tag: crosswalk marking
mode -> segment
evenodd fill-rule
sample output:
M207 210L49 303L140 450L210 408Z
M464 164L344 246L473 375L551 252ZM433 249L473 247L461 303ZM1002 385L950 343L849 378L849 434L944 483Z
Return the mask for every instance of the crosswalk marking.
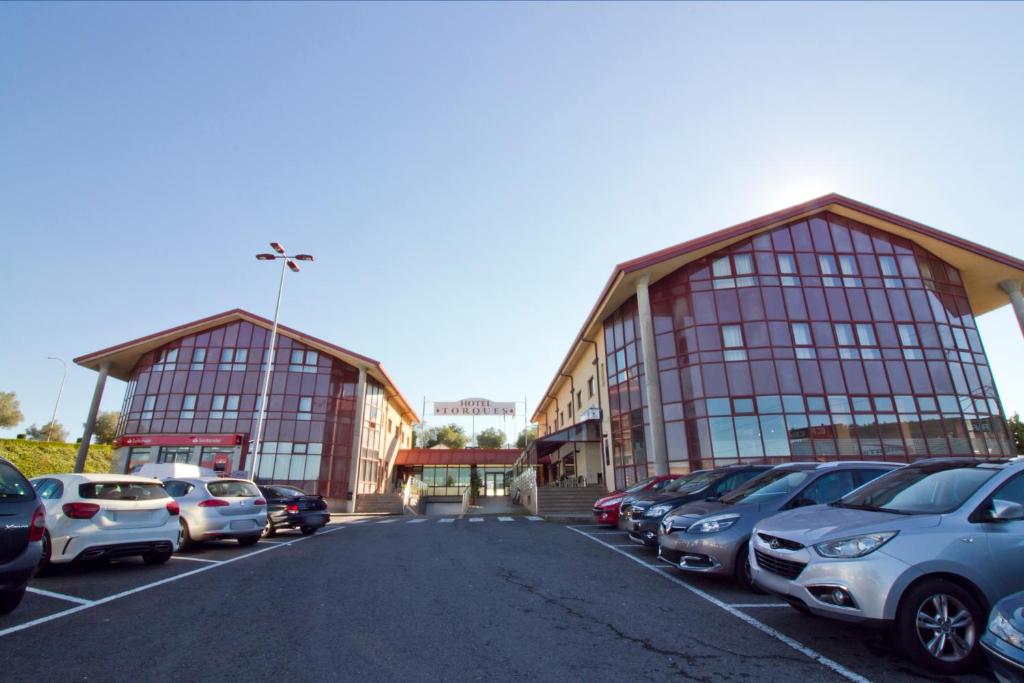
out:
M485 520L481 517L475 517L469 519L469 522L482 522Z
M390 519L383 519L376 522L376 523L381 524L393 523L394 522L398 520L392 518Z
M530 521L543 521L543 517L537 516L527 516L526 519Z
M452 523L455 521L454 518L443 518L438 520L438 523Z
M514 521L512 517L503 516L499 516L497 521L504 522L510 522Z
M415 519L408 520L407 524L408 523L422 523L427 521L427 519L425 518L413 518Z

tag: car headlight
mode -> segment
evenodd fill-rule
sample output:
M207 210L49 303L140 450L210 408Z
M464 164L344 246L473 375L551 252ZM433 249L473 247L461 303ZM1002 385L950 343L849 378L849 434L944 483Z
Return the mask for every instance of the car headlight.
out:
M846 559L862 557L876 550L893 538L898 532L894 531L868 534L860 536L834 540L812 546L821 557Z
M992 634L1019 649L1024 649L1024 633L1016 629L1008 619L1002 614L997 611L994 611L988 625L988 629Z
M644 516L649 517L660 517L668 513L675 506L666 504L657 505L650 508L645 511Z
M708 534L720 532L732 526L739 519L740 515L736 514L730 514L728 515L720 515L704 519L690 526L687 530L688 533L701 534Z

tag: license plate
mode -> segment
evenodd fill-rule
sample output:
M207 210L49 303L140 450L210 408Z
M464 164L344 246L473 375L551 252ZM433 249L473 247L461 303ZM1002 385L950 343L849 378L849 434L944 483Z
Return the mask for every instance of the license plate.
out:
M231 529L236 530L250 529L255 527L256 523L251 520L235 520L231 522L230 527Z
M138 521L146 519L150 516L151 512L149 511L125 511L109 511L109 514L111 521L129 522L134 521Z

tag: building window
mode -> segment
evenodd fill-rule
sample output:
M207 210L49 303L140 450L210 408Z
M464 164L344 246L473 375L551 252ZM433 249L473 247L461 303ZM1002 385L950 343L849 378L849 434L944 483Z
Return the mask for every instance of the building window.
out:
M897 327L901 345L904 347L903 352L905 358L911 360L919 360L924 358L923 353L921 349L912 347L919 347L920 344L915 326L911 324L899 324Z
M820 271L823 277L823 284L827 287L836 287L842 285L842 279L835 277L838 273L835 256L831 255L818 255Z
M801 359L810 359L816 357L815 349L812 347L813 341L811 334L810 327L807 323L792 323L791 328L796 358Z
M294 349L291 353L289 371L294 372L303 372L314 373L317 371L318 357L318 352L310 350Z
M319 479L322 450L322 443L264 442L261 446L261 452L258 475L260 479L279 481L306 481Z
M240 399L239 395L214 395L212 399L210 415L210 419L237 419Z
M577 410L583 409L582 408L582 392L581 390L577 390L576 394L576 398Z
M593 398L594 394L594 378L592 375L588 380L588 398Z
M221 361L219 367L220 370L231 371L244 371L246 367L245 365L247 361L248 349L242 348L223 348L221 354Z
M311 419L312 415L311 413L312 409L312 397L299 397L298 412L296 418L298 420L302 420L307 421Z
M192 370L204 370L207 348L195 348L193 352L191 367Z
M793 254L787 253L779 253L777 256L778 268L781 275L781 284L784 286L799 286L800 282L798 277L795 276L797 271L795 258Z
M187 395L183 397L182 409L180 413L180 419L193 419L197 400L197 395Z
M738 325L726 325L721 327L724 352L724 360L729 361L737 361L746 360L747 356L746 352L742 347L744 346L742 328Z
M899 272L897 262L894 256L882 256L878 257L881 272L884 277L883 283L886 288L899 288L903 286L902 281L899 277Z
M156 397L155 395L145 396L143 407L143 411L141 414L141 420L152 420L154 415L153 411L155 407Z
M155 363L152 368L154 372L165 371L171 371L175 369L179 350L176 348L172 349L165 349L161 350Z

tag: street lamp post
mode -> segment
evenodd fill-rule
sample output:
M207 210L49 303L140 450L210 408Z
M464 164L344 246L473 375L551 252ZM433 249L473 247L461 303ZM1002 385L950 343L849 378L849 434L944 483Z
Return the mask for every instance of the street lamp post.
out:
M55 421L67 375L67 367L66 363L63 359L56 357L47 357L47 359L59 361L63 367L63 374L56 400L51 420L47 432L47 441L51 441L53 426Z
M257 260L266 261L281 260L282 264L274 316L271 331L268 348L266 370L259 405L259 411L253 446L253 455L251 479L255 483L258 471L263 426L265 418L270 381L275 357L277 331L286 267L296 273L301 271L296 261L314 261L314 256L307 254L298 254L294 256L289 256L280 243L273 242L269 244L275 253L261 253L256 255Z

